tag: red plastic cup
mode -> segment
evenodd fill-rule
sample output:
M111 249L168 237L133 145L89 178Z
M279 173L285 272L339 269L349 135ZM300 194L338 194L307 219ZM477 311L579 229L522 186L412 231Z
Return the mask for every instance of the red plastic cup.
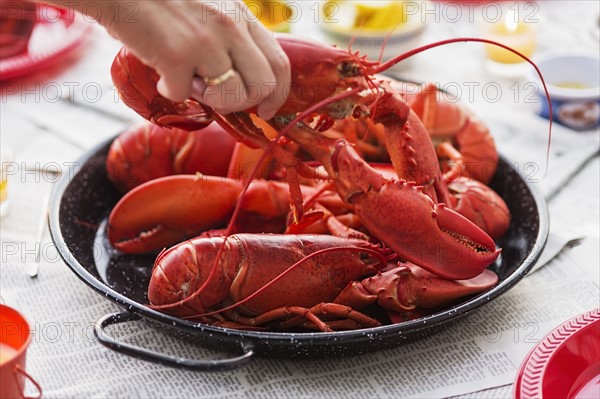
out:
M37 389L38 395L33 398L41 398L42 392L40 385L25 371L26 357L26 352L31 340L30 328L28 323L22 315L14 309L0 304L0 398L26 398L24 392L26 380L29 380Z
M34 29L37 18L37 7L36 3L26 1L0 0L0 59L16 56L27 52L28 44Z

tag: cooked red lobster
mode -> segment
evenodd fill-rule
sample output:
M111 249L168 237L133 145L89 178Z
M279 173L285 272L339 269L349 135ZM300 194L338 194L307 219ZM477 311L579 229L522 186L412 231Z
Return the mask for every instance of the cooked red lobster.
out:
M381 65L351 52L289 36L277 38L292 63L292 84L288 99L273 120L260 121L252 110L223 115L192 99L176 104L156 92L157 74L123 48L116 57L111 73L123 101L145 118L160 126L195 131L215 121L238 141L261 150L276 160L289 188L287 195L270 195L279 182L253 181L254 173L242 181L201 175L167 177L142 184L125 195L109 217L108 234L111 243L124 252L152 251L198 233L229 224L226 230L211 232L162 252L156 260L149 289L150 305L171 314L239 328L289 328L300 325L323 330L368 327L379 323L358 310L375 302L391 312L444 305L460 297L485 290L498 281L494 273L486 269L500 254L491 237L474 223L449 208L471 207L473 211L481 209L457 195L493 198L468 186L452 189L450 181L455 178L441 172L436 151L426 127L401 94L375 75L426 46ZM350 117L380 124L394 172L368 164L345 139L324 134L337 120ZM289 204L290 213L282 230L295 234L245 235L261 228L262 218L258 224L238 223L238 217L251 209L262 215L283 204ZM333 235L301 235L320 223ZM253 190L259 209L250 207L245 195ZM313 161L305 163L299 152L309 155ZM359 220L352 226L344 226L344 220ZM506 228L491 228L495 237ZM417 298L412 302L398 299L409 296ZM266 135L264 130L274 130L277 136ZM337 195L337 201L331 201L332 189ZM508 225L507 212L501 224Z

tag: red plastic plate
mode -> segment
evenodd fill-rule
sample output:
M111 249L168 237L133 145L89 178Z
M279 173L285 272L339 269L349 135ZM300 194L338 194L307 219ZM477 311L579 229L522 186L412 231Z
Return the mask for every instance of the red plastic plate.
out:
M0 80L14 79L37 71L50 65L59 60L82 43L92 29L91 24L85 21L81 15L76 13L50 6L39 5L37 13L37 20L29 43L27 52L0 60Z
M514 395L516 399L535 398L572 398L579 399L600 398L600 309L596 309L576 317L566 322L547 335L526 357L518 373L514 386Z

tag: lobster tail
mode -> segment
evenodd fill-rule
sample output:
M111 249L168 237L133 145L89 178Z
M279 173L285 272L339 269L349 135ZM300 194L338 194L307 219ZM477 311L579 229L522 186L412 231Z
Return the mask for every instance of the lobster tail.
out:
M283 235L239 234L228 237L199 237L182 243L160 254L155 263L148 291L148 297L153 307L180 316L197 316L229 297L235 303L235 307L246 314L260 314L280 307L292 302L300 306L309 307L318 301L332 301L348 282L369 274L385 266L378 258L385 259L385 251L363 240L338 238L325 235ZM377 254L376 260L372 254Z
M188 317L203 313L210 307L220 302L229 296L229 288L240 261L240 252L235 244L235 239L225 241L223 237L211 237L185 241L160 253L155 262L148 290L148 298L151 305L157 309L165 309L171 314L182 317ZM224 246L218 263L214 263L219 253L221 246Z

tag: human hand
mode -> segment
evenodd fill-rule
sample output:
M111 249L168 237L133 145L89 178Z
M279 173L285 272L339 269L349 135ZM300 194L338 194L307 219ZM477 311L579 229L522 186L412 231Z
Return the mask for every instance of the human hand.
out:
M149 1L139 0L117 0L102 2L104 10L97 19L112 36L119 40L146 64L154 68L161 77L157 86L159 93L173 101L182 101L191 96L221 113L240 111L256 105L259 116L269 120L285 101L291 79L289 60L269 30L255 19L242 1L231 0L213 1L189 0ZM119 7L136 10L129 13L129 18L117 18ZM218 77L230 77L220 84L207 84L206 79L218 79ZM50 0L60 4L62 0Z

